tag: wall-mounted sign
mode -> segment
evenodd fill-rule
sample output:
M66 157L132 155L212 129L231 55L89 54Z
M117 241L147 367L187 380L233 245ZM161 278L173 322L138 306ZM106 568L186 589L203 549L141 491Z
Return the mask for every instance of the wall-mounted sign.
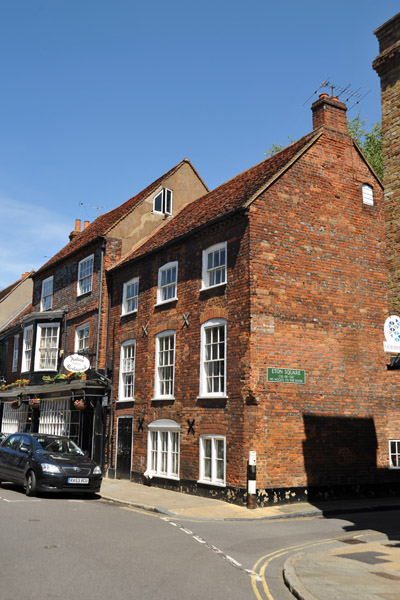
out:
M88 359L81 355L77 354L73 354L66 357L63 363L65 369L69 371L74 373L87 371L90 367L90 363Z
M274 368L268 367L267 374L267 380L270 382L286 383L305 384L305 372L304 370L284 368Z
M394 353L400 353L400 317L394 315L387 318L384 325L384 333L386 340L384 343L384 351Z

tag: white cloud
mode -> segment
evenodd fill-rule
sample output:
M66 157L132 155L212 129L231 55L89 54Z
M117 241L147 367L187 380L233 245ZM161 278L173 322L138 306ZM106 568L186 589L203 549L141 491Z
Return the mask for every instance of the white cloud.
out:
M0 238L0 289L2 289L20 278L22 274L33 269L37 269L42 265L68 242L68 235L71 230L71 226L61 214L43 207L11 199L0 194L0 215L1 219Z

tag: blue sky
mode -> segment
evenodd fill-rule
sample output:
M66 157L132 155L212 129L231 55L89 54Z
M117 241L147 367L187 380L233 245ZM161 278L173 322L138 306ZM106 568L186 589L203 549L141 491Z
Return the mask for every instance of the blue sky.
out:
M201 0L155 0L148 2L133 0L0 0L0 60L2 91L0 95L1 128L0 133L0 289L18 279L23 272L38 268L67 243L76 218L93 221L95 217L127 200L187 156L211 189L264 159L264 152L273 144L287 144L312 130L310 106L322 81L328 78L342 88L349 84L367 96L347 114L351 119L359 111L369 127L381 118L379 78L370 65L378 53L378 43L372 32L399 11L398 0L377 0L323 2L312 0L278 2L267 0Z

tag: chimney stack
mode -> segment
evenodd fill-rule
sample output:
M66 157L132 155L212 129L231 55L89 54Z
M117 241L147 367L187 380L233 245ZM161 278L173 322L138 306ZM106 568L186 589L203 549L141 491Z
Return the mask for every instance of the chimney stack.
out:
M75 222L75 228L69 235L70 242L75 237L81 232L81 221L80 219L76 219Z
M347 108L345 104L339 101L338 97L335 96L330 98L328 93L321 93L319 99L312 104L313 120L313 129L315 130L321 126L339 133L347 133Z

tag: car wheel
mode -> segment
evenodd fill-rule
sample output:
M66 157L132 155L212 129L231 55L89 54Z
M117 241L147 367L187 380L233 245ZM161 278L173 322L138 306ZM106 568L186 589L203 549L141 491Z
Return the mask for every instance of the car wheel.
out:
M31 470L26 474L25 483L25 492L27 496L36 496L37 491L36 478L35 473Z

